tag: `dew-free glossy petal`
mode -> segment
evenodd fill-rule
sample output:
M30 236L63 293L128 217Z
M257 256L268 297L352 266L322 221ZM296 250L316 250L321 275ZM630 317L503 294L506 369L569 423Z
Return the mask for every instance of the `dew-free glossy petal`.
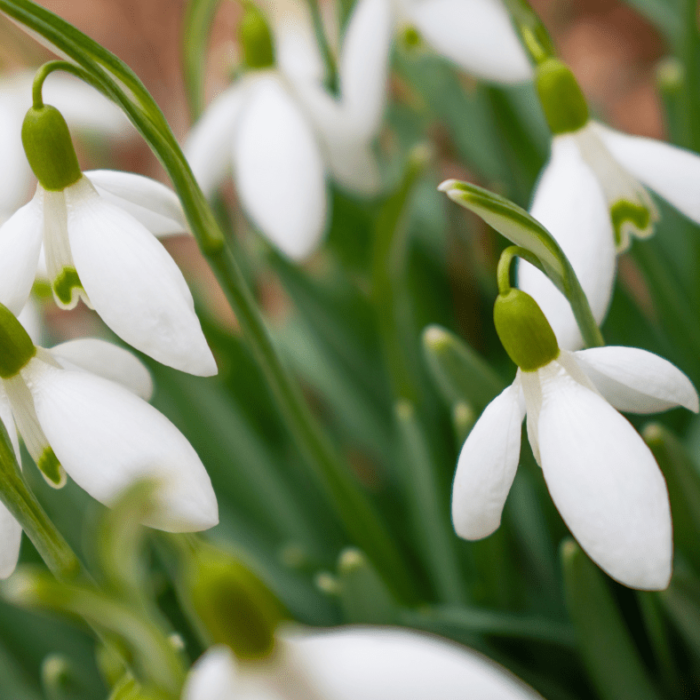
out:
M498 664L464 647L435 636L404 629L373 627L347 627L311 633L305 631L283 637L289 652L289 660L311 680L318 691L317 697L332 700L385 700L397 698L404 700L424 700L470 698L481 700L542 700L539 695Z
M68 229L72 254L81 282L95 309L109 327L129 344L166 365L200 376L216 375L216 364L204 337L194 309L192 297L180 270L160 242L151 235L143 225L122 210L99 197L85 178L65 190L68 214Z
M233 147L234 174L241 202L246 212L261 232L292 259L303 259L315 249L324 231L326 214L326 194L323 162L318 144L305 116L277 77L270 75L258 80L240 116Z
M236 661L229 647L218 645L209 649L193 666L188 675L182 694L182 700L237 700L236 690L239 686L239 675L236 669Z
M185 215L178 197L175 192L163 184L145 176L120 171L104 170L85 171L84 174L94 186L100 196L123 209L139 221L153 234L160 237L185 233L189 230Z
M542 174L535 193L531 214L547 228L557 241L572 265L598 323L604 320L611 298L615 274L616 257L612 227L606 201L593 173L583 160L573 136L558 136L553 139L551 157ZM583 340L568 302L562 293L539 270L521 259L518 264L518 286L536 300L547 317L557 337L560 347L570 350L583 346Z
M609 575L624 585L645 590L665 589L670 579L672 558L671 517L666 484L650 450L629 422L600 396L579 384L555 362L540 371L543 399L539 419L539 443L543 473L554 502L569 528L587 554Z
M386 99L388 62L393 30L392 14L389 0L359 0L348 23L342 47L339 65L341 96L343 110L349 118L348 126L353 132L356 138L368 139L375 135L380 123Z
M247 80L233 85L220 94L208 107L204 114L197 122L186 139L183 150L198 183L206 196L211 196L219 185L225 178L231 163L230 145L233 139L239 114L244 104L249 84Z
M532 78L532 69L512 25L508 12L499 0L413 0L405 3L409 20L413 22L420 33L435 50L444 55L466 71L482 79L509 83L523 82Z
M641 349L615 346L609 346L583 350L575 353L576 360L597 389L610 404L620 411L646 414L661 412L679 406L683 406L691 411L698 412L698 395L689 378L671 363L657 355Z
M452 493L452 517L455 530L460 537L472 540L488 536L499 527L503 508L515 475L520 455L521 427L525 411L518 382L507 388L488 405L468 436L460 453Z
M626 169L642 183L653 190L696 223L700 222L700 155L655 139L624 134L598 124L593 123L595 130L615 158Z
M214 526L218 521L217 503L209 477L197 454L186 439L168 419L147 403L120 385L87 372L62 370L34 358L22 373L31 389L37 416L44 432L57 457L71 478L97 500L108 505L114 502L125 488L140 479L153 478L161 485L156 494L160 507L144 524L171 532L200 531Z
M79 338L55 346L50 349L50 353L58 362L63 367L67 369L80 369L118 383L125 387L144 400L149 400L153 392L153 383L150 373L147 368L137 357L127 350L104 340L93 338Z
M43 217L40 191L32 200L21 208L0 227L0 302L6 306L16 315L20 313L28 299L35 279L40 250L43 238Z
M0 225L25 203L30 191L33 176L22 147L21 132L23 113L14 103L20 99L19 92L3 86L4 90L0 91L0 152L2 156L2 167L0 167Z

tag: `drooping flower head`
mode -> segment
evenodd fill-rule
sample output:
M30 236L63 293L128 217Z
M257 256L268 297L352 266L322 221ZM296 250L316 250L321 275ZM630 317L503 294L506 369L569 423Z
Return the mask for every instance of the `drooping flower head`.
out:
M22 326L7 308L0 304L0 417L10 437L19 461L19 435L47 482L58 489L65 484L67 475L98 501L109 506L128 485L142 479L153 479L157 484L156 507L145 524L171 532L196 531L210 528L218 522L217 502L207 472L190 444L168 419L147 403L152 391L150 375L144 366L128 352L104 341L93 339L73 340L48 350L35 346ZM8 577L16 565L21 533L20 526L0 503L0 577Z
M547 59L537 69L536 84L545 116L553 135L550 160L542 172L534 195L531 213L554 235L576 272L598 322L604 318L610 302L615 274L615 256L629 247L632 237L646 238L652 234L659 213L645 187L650 188L691 219L700 223L700 198L693 183L700 182L700 157L686 150L652 139L625 135L590 119L586 101L570 69L558 59ZM536 299L551 322L561 346L567 349L578 349L583 343L566 300L539 271L528 263L522 262L519 267L518 285Z
M571 353L560 348L549 322L533 298L518 289L499 294L494 313L496 329L511 359L519 366L515 381L489 404L462 446L453 487L452 516L457 535L470 540L485 538L499 527L502 511L519 462L522 420L527 416L527 432L531 448L562 518L587 554L614 579L633 588L663 590L670 580L672 559L671 517L666 483L647 445L618 410L640 413L659 412L679 405L698 412L698 395L687 377L667 361L644 350L620 347L600 347Z
M0 227L0 301L19 314L29 296L43 244L48 275L55 300L63 308L73 308L81 298L96 311L110 328L127 342L162 363L193 374L208 376L216 373L216 364L201 330L189 289L178 267L154 235L186 230L184 216L175 194L166 187L141 176L100 171L84 174L80 170L65 121L54 107L43 105L30 109L24 123L22 137L28 159L39 181L34 198Z

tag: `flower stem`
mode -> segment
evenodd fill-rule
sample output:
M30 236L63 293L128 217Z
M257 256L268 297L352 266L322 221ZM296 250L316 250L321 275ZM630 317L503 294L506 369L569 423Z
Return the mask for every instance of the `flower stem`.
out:
M26 484L21 474L14 450L4 425L0 420L0 499L20 525L30 539L51 572L61 581L71 581L81 572L81 565L77 557Z

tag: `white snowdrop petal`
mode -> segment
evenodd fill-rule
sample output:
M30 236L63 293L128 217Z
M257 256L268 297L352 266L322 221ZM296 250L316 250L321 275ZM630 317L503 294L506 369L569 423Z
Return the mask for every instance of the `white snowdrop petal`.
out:
M641 182L656 192L693 221L700 223L700 156L690 151L654 139L624 134L594 122L593 126L596 132L619 163Z
M508 12L499 0L417 0L407 3L408 17L428 43L438 52L444 55L466 71L486 80L514 83L526 81L532 78L532 69L513 27Z
M349 117L349 126L358 137L368 139L375 135L378 129L384 108L387 91L388 58L392 40L393 28L392 12L389 0L359 0L355 6L348 23L342 46L339 64L340 87L343 109Z
M600 324L606 315L612 294L616 265L614 238L606 201L595 177L580 155L576 142L572 136L558 136L553 139L551 157L541 176L537 186L531 211L532 216L543 224L555 238L572 265L587 297L596 321ZM547 317L557 337L560 347L570 350L582 347L583 340L568 302L562 293L535 267L522 260L518 262L518 287L532 296L538 303Z
M357 194L369 196L376 194L380 188L381 182L378 163L371 146L365 144L337 142L329 145L328 151L329 167L333 177L337 184Z
M2 503L0 503L0 579L6 579L14 572L19 557L22 531L21 526ZM8 433L19 464L21 464L21 459L16 428L8 398L4 389L0 385L0 418Z
M153 383L149 370L136 356L127 350L104 340L93 338L79 338L51 347L50 353L61 366L67 369L78 369L92 373L120 384L144 400L149 400L153 393Z
M666 484L650 450L628 421L600 396L581 385L555 362L539 371L542 382L543 400L539 418L539 443L544 476L553 499L565 522L584 550L605 572L624 585L645 590L665 589L670 579L672 558L671 518Z
M288 633L283 637L289 653L289 661L311 681L318 697L336 700L384 700L396 698L403 700L428 700L454 698L472 698L482 700L541 700L540 696L501 666L469 649L435 636L404 629L373 627L346 627L323 631Z
M195 312L192 297L180 270L162 245L139 222L122 210L99 197L84 177L79 182L65 190L68 212L68 229L72 254L81 282L95 309L110 328L129 344L162 363L190 373L205 376L216 374L216 364L205 339Z
M86 491L97 500L107 505L113 503L124 489L138 480L148 478L156 480L159 485L157 492L159 508L144 524L171 532L201 531L218 523L217 502L209 477L197 454L186 439L168 419L147 403L120 385L86 372L62 370L34 358L23 372L33 397L37 416L51 447L68 474Z
M488 536L499 527L503 508L515 475L520 455L521 427L525 411L519 383L515 383L506 389L488 405L470 433L460 452L452 493L452 517L455 530L460 537L472 540Z
M671 363L655 354L636 348L609 346L583 350L574 354L577 362L603 397L618 410L643 414L660 412L679 406L683 406L691 411L698 412L698 395L690 379Z
M239 695L236 691L239 685L239 679L235 657L228 647L221 645L210 647L207 652L199 658L190 671L182 693L182 700L238 700Z
M25 203L28 196L33 178L32 172L23 150L21 139L21 127L24 114L22 110L17 108L14 102L20 99L19 93L12 90L7 94L0 93L0 153L2 153L2 166L0 170L0 224L10 217L17 209ZM28 95L32 89L27 86Z
M189 229L181 203L175 192L163 184L145 176L120 171L104 170L86 171L84 174L94 186L100 196L123 209L139 221L153 234L160 237L187 233Z
M309 124L289 93L273 75L259 79L240 117L233 148L234 175L242 205L257 227L291 259L303 259L315 249L324 231L326 214L326 194L323 163L319 147Z
M35 277L43 236L43 217L40 192L30 202L21 208L0 227L0 302L6 306L16 315L20 313L28 300Z
M198 183L206 196L211 196L226 176L230 166L231 158L230 146L236 129L238 117L245 101L249 82L244 80L233 85L220 94L209 106L190 132L183 146L183 150Z

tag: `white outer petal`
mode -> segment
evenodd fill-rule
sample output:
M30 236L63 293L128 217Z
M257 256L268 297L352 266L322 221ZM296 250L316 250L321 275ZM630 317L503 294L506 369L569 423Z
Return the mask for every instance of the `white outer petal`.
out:
M527 81L532 78L532 69L513 27L508 13L500 0L416 0L406 3L407 15L424 38L438 52L444 55L466 71L482 79L511 83Z
M229 87L212 102L190 132L183 146L183 151L200 186L206 196L211 196L219 185L225 178L229 169L231 160L231 147L239 115L245 102L250 81L242 81Z
M452 493L452 517L455 530L460 537L471 540L484 538L494 532L500 525L502 511L516 472L520 453L521 427L525 411L519 381L507 388L488 405L468 436L460 453Z
M210 648L195 663L189 673L182 694L182 700L239 700L239 695L236 691L239 685L239 675L235 658L230 649L222 644Z
M82 284L95 309L110 328L132 346L166 365L194 374L205 376L216 374L216 365L194 310L192 296L180 270L162 245L139 222L122 210L99 197L85 177L65 190L68 215L68 231L73 259Z
M16 315L20 313L28 299L35 279L40 250L43 238L43 212L41 191L37 190L35 197L21 208L0 227L0 302L6 306Z
M0 503L0 579L4 579L10 576L15 569L19 556L22 530L19 524L2 503ZM21 465L21 459L18 438L14 420L7 395L0 383L0 417L8 433L19 464Z
M574 354L578 364L605 399L618 410L644 414L661 412L681 405L697 414L699 407L698 395L690 379L671 363L657 355L641 349L615 346L585 349Z
M30 97L25 107L20 91L16 89L14 80L0 82L0 152L2 156L2 166L0 170L0 225L25 203L30 191L33 176L22 146L21 137L22 120L30 105ZM26 88L28 97L31 95L31 83Z
M654 139L624 134L593 122L595 131L618 162L642 183L656 192L693 221L700 224L700 156L690 151Z
M385 627L346 627L318 632L281 633L288 651L288 664L303 672L314 689L318 690L317 697L326 700L450 700L459 698L479 700L543 700L537 693L496 663L467 648L434 636L409 630Z
M578 383L557 362L539 370L543 396L539 420L539 443L544 476L553 499L565 522L584 550L606 573L624 585L645 590L660 590L667 587L671 574L672 556L671 518L666 484L650 450L628 421L601 397Z
M319 147L308 122L288 91L274 74L259 77L240 116L233 146L234 175L242 205L257 227L291 259L304 259L316 248L324 231L327 205L323 163Z
M123 209L139 221L153 234L160 237L187 233L189 229L181 203L175 192L163 184L152 179L138 174L109 170L95 170L84 172L100 196Z
M340 88L343 110L348 118L348 125L356 136L371 139L376 133L380 124L387 93L388 62L393 32L393 19L389 0L359 0L355 6L348 23L342 47L339 65Z
M97 500L107 505L115 501L123 490L138 480L146 478L156 479L160 486L156 493L160 508L144 524L171 532L200 531L211 527L218 523L217 503L209 477L197 454L186 439L168 419L147 403L120 385L89 373L59 369L34 357L21 372L32 394L37 416L51 447L66 471L81 487Z
M93 338L81 338L65 342L51 348L49 352L61 366L67 369L83 370L120 384L147 402L153 395L153 383L149 370L137 357L127 350L104 340Z
M613 232L607 204L596 178L582 158L574 137L565 135L553 138L551 159L543 171L535 193L531 214L547 228L557 241L572 265L587 297L596 321L600 324L606 315L612 294L615 272L616 257ZM518 286L536 300L547 317L557 337L560 347L569 350L577 349L584 344L568 301L541 272L525 261L518 261Z

